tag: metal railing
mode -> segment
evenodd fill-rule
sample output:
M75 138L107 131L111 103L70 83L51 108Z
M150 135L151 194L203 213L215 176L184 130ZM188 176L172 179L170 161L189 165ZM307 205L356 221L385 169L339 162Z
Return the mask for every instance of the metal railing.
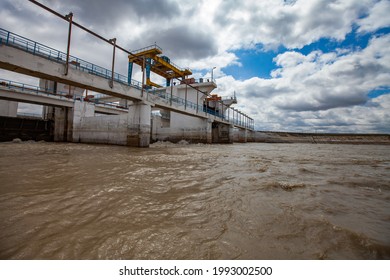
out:
M152 89L147 91L148 94L153 96L157 98L161 101L167 104L173 104L187 108L199 111L202 111L202 105L197 104L191 101L190 101L178 96L172 95L171 94L166 92L165 89L161 90L162 89Z
M135 50L131 51L132 53L136 55L148 50L157 49L162 52L162 48L157 45L158 44L155 44L148 46ZM189 68L183 68L177 65L171 61L170 61L166 63L168 63L170 64L179 70L183 72L183 71L187 70L191 71L190 70ZM159 54L161 55L156 55L161 58L165 55Z
M161 51L162 53L162 48L157 45L158 44L155 44L151 45L135 50L130 51L134 54L136 54L149 50L153 49L157 49Z
M116 102L105 102L96 97L90 100L84 98L80 96L69 96L69 92L59 91L53 93L54 89L44 88L14 81L4 79L0 79L0 87L9 88L7 89L20 91L24 93L68 100L70 101L79 100L83 102L86 102L118 109L129 109ZM202 112L217 117L234 125L245 127L252 129L254 126L250 123L241 120L238 116L234 117L233 113L229 114L228 111L222 112L208 108L202 104L200 105L177 96L171 95L166 92L161 92L161 90L156 90L154 91L149 91L148 93L167 104L173 104L193 110L195 112ZM234 110L231 108L227 108L227 110Z
M50 60L65 64L66 62L66 53L60 51L11 32L0 28L0 45L4 44L5 45L14 47L25 51L34 55L40 56ZM69 57L69 66L85 72L111 80L112 76L112 71L105 68L86 61L71 55ZM142 87L142 83L138 81L131 80L129 84L127 76L122 75L114 72L114 81L127 85L135 87L139 89Z
M89 101L80 96L70 96L69 93L70 92L58 91L54 93L54 89L47 88L43 88L27 84L9 80L4 79L0 79L0 87L7 88L7 89L20 91L27 94L37 95L55 98L64 99L71 101L78 100L105 106L107 106L112 108L127 109L117 103L113 102L105 102L97 100L93 100Z
M64 92L58 91L60 92L54 93L50 92L50 89L45 89L40 87L27 84L9 80L1 79L0 80L0 87L7 88L11 90L15 90L20 91L24 93L37 95L41 95L52 97L54 96L61 99L73 100L75 98L68 96L68 92Z

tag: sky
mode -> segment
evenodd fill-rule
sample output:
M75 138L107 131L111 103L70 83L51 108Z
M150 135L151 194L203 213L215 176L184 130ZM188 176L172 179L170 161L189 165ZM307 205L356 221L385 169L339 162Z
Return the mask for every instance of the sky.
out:
M224 96L231 96L236 93L238 104L234 107L254 118L256 130L275 131L349 133L390 133L390 15L390 0L198 0L111 0L39 0L44 4L64 15L73 12L74 20L108 39L117 37L117 44L131 51L156 43L175 64L190 68L196 78L214 76L218 86L214 93ZM68 23L26 0L0 0L1 7L0 14L2 28L60 50L66 51ZM81 31L74 27L70 54L104 67L111 68L112 47ZM119 51L116 56L115 71L127 76L127 56ZM36 82L27 77L0 70L0 78ZM136 68L132 79L141 80L141 72Z

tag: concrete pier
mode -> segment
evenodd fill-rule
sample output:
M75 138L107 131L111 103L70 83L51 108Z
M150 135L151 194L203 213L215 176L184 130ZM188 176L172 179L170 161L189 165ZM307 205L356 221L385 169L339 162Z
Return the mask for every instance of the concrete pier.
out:
M236 130L237 136L237 142L242 143L246 143L248 138L247 135L248 130L246 129L239 128Z
M212 127L212 143L219 143L232 144L233 142L233 127L232 125L215 122L213 122Z
M0 100L0 116L11 117L16 117L17 115L18 106L18 102L12 101Z
M124 145L136 147L148 147L150 143L150 105L141 102L130 105L128 114L112 115L95 115L95 105L76 100L75 105L73 109L56 108L55 115L55 141L66 141L80 143L94 143L107 144Z
M153 142L159 141L163 141L178 142L181 140L185 140L192 143L212 143L212 130L211 121L207 119L194 118L178 114L172 112L168 113L164 112L162 116L153 116L152 133L151 137Z
M68 142L72 141L73 137L73 110L72 108L64 107L55 107L54 110L54 141L57 142Z
M151 105L145 102L135 102L129 106L128 122L127 145L135 147L149 147L150 142L151 122Z
M256 135L254 130L247 130L247 142L256 142Z

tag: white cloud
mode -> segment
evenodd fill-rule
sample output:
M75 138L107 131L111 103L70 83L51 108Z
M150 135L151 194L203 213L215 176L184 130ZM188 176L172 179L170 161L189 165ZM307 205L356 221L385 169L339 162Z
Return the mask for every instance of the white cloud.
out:
M359 20L358 21L359 28L358 31L363 33L368 32L373 32L381 28L390 26L390 18L389 14L390 8L390 1L386 0L383 0L378 2L373 5L368 13L368 16Z
M224 32L217 34L219 42L227 49L242 48L243 46L250 47L257 43L261 43L266 48L273 48L283 45L289 48L300 48L306 45L314 42L323 37L330 38L337 40L343 40L352 29L353 24L358 20L359 16L367 12L373 0L345 0L341 1L317 0L306 1L300 0L286 4L283 0L261 1L252 0L243 3L235 1L223 1L216 13L216 21Z
M244 81L238 81L229 76L221 77L217 82L222 85L219 89L221 93L230 88L236 88L240 109L256 116L258 128L283 130L294 129L303 130L312 128L337 130L336 125L343 131L362 130L367 131L382 128L389 128L390 119L387 110L390 100L390 95L384 95L372 100L368 99L368 93L379 88L390 88L390 50L384 46L390 45L390 35L372 39L366 48L352 53L339 50L334 52L326 53L315 51L305 56L299 53L288 51L277 56L275 60L279 68L273 72L271 79L252 78Z

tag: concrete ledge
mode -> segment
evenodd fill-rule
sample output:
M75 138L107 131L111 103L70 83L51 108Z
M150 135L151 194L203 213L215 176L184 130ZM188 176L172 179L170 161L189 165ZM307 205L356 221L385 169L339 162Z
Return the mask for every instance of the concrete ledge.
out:
M339 134L305 133L283 132L267 132L255 131L255 142L276 143L297 143L340 144L379 144L390 145L390 134Z

